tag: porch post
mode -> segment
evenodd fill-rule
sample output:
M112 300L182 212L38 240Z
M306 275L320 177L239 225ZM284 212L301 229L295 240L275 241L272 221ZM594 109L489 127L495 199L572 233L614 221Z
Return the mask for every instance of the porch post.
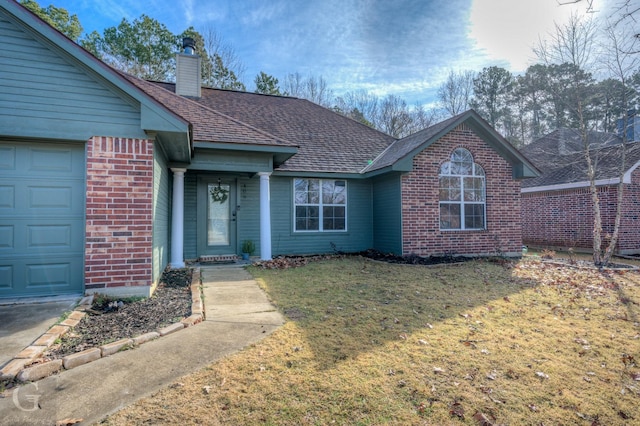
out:
M184 240L184 175L187 169L177 168L171 168L173 175L172 217L171 240L171 256L170 267L173 269L185 267L183 252Z
M269 260L272 258L271 247L271 231L270 208L270 186L269 184L270 172L261 172L257 174L260 176L260 253L261 260Z

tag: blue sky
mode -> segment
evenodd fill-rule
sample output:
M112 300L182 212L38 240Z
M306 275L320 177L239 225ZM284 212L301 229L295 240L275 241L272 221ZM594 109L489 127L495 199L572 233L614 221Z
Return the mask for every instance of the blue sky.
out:
M530 46L553 30L554 22L564 23L572 11L585 12L586 2L561 6L553 0L252 0L40 0L41 7L50 3L77 14L86 33L118 25L123 17L131 21L146 14L166 25L173 33L180 33L191 25L204 34L206 28L214 29L234 50L246 67L243 79L249 90L253 90L253 79L261 70L282 80L289 73L299 72L304 76L322 76L336 95L349 91L365 89L382 97L393 93L411 104L433 102L438 87L444 80L449 71L480 70L484 67L497 65L516 73L524 71L534 58ZM595 0L595 9L599 10L607 0Z

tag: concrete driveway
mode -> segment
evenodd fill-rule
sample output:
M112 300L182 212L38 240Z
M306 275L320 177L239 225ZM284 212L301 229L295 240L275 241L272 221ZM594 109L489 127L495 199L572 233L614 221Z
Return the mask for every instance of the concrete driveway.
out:
M81 297L70 296L53 298L37 298L4 300L0 299L0 368L49 329L49 327L56 323L64 312L72 310Z

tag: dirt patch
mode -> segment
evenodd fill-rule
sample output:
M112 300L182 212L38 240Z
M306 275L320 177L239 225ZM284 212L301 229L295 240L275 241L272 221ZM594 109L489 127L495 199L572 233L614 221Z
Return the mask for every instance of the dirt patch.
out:
M639 269L636 266L628 264L619 263L615 263L609 262L606 266L602 267L598 267L591 261L564 259L554 259L548 260L544 259L543 261L550 264L569 267L571 268L588 269L603 271L629 271Z
M145 333L153 331L181 320L191 314L191 296L190 287L192 274L190 268L166 271L152 297L140 300L116 299L96 296L91 310L67 335L63 336L60 343L52 346L46 355L47 359L54 359L61 358L67 355L122 339L135 337Z
M306 318L306 314L301 310L299 308L293 307L291 308L285 308L283 312L285 316L294 321Z

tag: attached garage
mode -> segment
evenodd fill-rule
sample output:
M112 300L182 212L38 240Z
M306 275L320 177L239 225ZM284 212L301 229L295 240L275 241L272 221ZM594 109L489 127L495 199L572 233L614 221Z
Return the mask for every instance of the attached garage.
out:
M188 121L130 82L125 76L99 60L16 2L0 1L0 169L0 298L51 296L89 292L149 296L168 262L169 251L170 189L169 164L189 164L192 152L191 126Z
M84 144L41 143L9 141L0 141L0 298L82 293L84 289L83 271L84 253L85 159Z

